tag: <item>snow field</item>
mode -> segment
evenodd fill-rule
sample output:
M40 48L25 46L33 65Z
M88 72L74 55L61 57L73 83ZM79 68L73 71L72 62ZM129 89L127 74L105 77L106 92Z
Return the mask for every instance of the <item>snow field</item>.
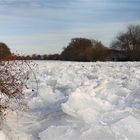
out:
M85 63L72 62L46 61L36 61L39 69L35 72L38 79L39 91L35 91L36 83L33 76L28 83L29 89L25 90L26 95L26 101L28 102L29 110L25 112L19 111L13 112L9 112L2 131L7 135L7 139L16 140L16 139L21 140L139 140L140 138L140 62L102 62L91 63L93 62ZM2 132L0 132L0 140L5 140Z

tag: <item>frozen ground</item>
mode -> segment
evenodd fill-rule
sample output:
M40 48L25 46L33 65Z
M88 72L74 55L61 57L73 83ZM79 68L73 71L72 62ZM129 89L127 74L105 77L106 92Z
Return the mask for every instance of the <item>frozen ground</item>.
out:
M35 72L38 78L39 88L38 94L35 89L37 83L31 78L29 84L29 89L25 91L29 96L26 97L29 106L29 110L25 112L18 111L16 112L9 112L2 131L0 133L0 140L73 140L140 140L140 62L116 63L111 62L103 63L99 62L95 63L61 62L51 62L43 61L38 63L37 61L39 69Z

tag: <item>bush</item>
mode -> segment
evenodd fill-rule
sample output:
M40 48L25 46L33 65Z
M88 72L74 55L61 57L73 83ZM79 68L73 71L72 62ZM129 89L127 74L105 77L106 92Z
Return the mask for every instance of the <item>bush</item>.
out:
M16 109L18 108L23 109L27 106L26 105L23 100L24 98L24 94L23 92L24 88L27 88L27 82L29 78L29 74L27 71L29 69L30 63L25 60L20 60L20 61L8 59L3 59L5 60L0 60L0 118L3 119L5 118L7 108L8 109ZM27 68L28 66L28 69Z

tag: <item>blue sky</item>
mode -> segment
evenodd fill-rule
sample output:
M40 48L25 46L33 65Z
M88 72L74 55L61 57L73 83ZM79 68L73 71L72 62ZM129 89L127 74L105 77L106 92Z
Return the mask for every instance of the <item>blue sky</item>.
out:
M61 52L63 47L67 45L70 42L71 38L78 37L83 37L100 40L107 46L108 46L115 37L120 31L124 31L129 24L140 24L140 0L0 0L0 41L6 43L10 47L12 51L24 54L31 54L35 53L42 54L47 54Z

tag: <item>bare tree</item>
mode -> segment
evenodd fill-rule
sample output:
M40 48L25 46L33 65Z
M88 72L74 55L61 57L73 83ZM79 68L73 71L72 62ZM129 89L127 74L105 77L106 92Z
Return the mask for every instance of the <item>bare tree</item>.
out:
M126 59L131 60L140 60L140 54L139 56L140 52L140 25L129 25L126 32L122 33L121 33L117 36L115 41L112 42L111 47L123 51L126 58Z

